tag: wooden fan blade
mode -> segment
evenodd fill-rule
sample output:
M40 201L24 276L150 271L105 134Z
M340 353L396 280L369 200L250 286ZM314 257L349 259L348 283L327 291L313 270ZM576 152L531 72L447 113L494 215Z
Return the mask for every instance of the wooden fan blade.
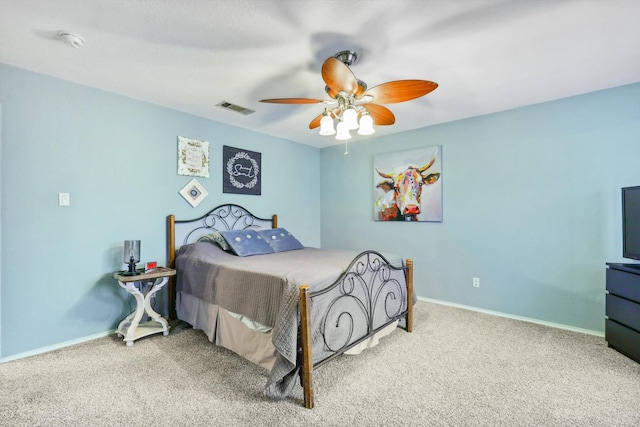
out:
M323 114L320 114L311 121L309 125L309 129L314 129L320 126L320 122L323 116Z
M371 116L375 125L391 125L395 123L395 117L393 113L387 108L383 106L375 104L370 104L368 103L363 105L367 110Z
M326 102L323 100L307 98L276 98L274 99L263 99L259 102L271 103L284 104L313 104Z
M363 94L373 96L373 101L379 104L398 103L408 101L426 95L437 88L438 84L430 81L422 80L399 80L381 84L370 89Z
M350 69L341 61L333 57L331 57L324 62L322 68L322 77L327 86L335 93L342 91L346 92L350 95L354 94L358 88L358 83L356 78Z

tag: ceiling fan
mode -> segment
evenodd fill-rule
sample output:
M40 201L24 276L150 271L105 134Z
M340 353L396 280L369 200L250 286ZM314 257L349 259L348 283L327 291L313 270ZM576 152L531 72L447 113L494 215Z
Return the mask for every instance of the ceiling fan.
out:
M373 125L391 125L395 123L395 116L389 109L379 104L387 104L405 102L426 95L437 88L438 84L430 81L422 80L400 80L383 83L368 89L366 83L356 78L349 67L357 60L357 55L354 51L346 50L338 53L324 62L321 70L322 78L326 84L325 89L331 100L325 100L309 98L283 98L263 99L259 102L283 104L311 104L320 103L337 106L328 108L310 122L309 129L320 127L320 135L331 135L336 134L336 139L345 140L352 138L348 131L358 129L359 135L368 135L374 133ZM338 121L337 133L333 126L334 119Z

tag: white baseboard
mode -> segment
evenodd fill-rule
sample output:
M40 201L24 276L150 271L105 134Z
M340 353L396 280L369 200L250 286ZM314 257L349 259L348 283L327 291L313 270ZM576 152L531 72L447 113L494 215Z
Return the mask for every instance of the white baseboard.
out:
M475 307L428 298L418 296L418 300L474 311L497 316L514 319L556 328L602 337L604 337L604 333L599 331L585 329L557 323L543 321L536 319L483 309ZM8 357L0 358L0 363L3 363L28 357L48 352L81 343L108 336L116 331L112 330L80 338L26 352L13 355Z
M418 297L418 300L421 300L434 303L483 313L533 323L560 329L602 337L605 337L604 332L580 328L567 325L544 321L536 319L499 312L479 308L440 300L422 297Z
M103 332L88 336L64 342L53 345L40 348L26 352L20 353L5 357L0 358L0 363L3 363L28 357L48 352L93 340L107 336L111 334L115 333L115 329L109 331Z

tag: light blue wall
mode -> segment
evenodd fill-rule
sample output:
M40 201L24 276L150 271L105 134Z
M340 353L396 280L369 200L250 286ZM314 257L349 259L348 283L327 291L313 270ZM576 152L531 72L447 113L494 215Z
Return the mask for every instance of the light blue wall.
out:
M331 248L381 248L414 259L416 289L419 296L596 331L604 331L605 262L621 261L621 186L640 185L640 84L627 86L388 136L349 143L349 155L345 156L343 146L322 149L321 156L322 247ZM442 144L443 166L443 223L382 223L372 221L373 184L371 179L374 155ZM472 277L480 277L481 288L472 288Z
M2 183L2 173L0 173L0 358L2 355L2 342L1 338L2 326L2 318L1 314L2 300L2 264L1 259L2 237L2 199L1 195ZM2 131L1 133L2 125L2 106L0 101L0 165L2 165Z
M194 218L220 202L240 203L262 217L278 213L281 225L290 229L305 245L357 249L382 248L414 259L416 288L420 296L598 331L604 330L604 262L621 261L620 186L640 185L640 84L628 86L390 136L350 142L348 157L341 145L321 150L278 139L0 64L0 103L2 107L1 161L0 357L9 357L112 330L133 304L110 276L119 269L123 239L142 239L142 259L165 261L165 216L173 212L179 218ZM374 223L372 212L372 161L373 155L438 144L443 146L444 223ZM221 170L222 144L262 152L263 174L262 196L222 195ZM178 135L211 142L211 177L199 179L210 194L198 208L191 208L177 192L191 179L176 173ZM71 193L70 207L56 206L59 191ZM481 277L480 289L471 287L471 277ZM283 164L292 172L281 174ZM305 178L291 182L291 175Z
M165 216L174 213L178 219L196 218L220 203L231 202L240 204L261 217L278 213L280 225L286 227L307 246L320 246L319 149L275 138L8 66L0 64L0 101L2 105L1 190L1 357L32 351L108 331L135 306L110 275L121 268L122 241L126 239L141 239L143 261L156 260L165 265ZM262 153L262 196L222 194L222 145L228 145ZM193 208L177 193L192 178L177 175L177 136L210 141L210 178L197 178L210 194L197 208ZM58 192L70 192L71 206L62 208L57 205ZM289 173L281 173L285 165Z

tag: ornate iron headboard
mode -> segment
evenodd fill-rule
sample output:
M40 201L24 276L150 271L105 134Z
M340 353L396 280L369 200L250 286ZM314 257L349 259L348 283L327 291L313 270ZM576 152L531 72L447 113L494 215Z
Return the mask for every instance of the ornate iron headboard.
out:
M253 228L277 228L275 216L269 219L257 217L243 207L233 204L225 204L217 207L207 213L201 217L190 220L175 220L175 242L178 247L184 244L196 242L198 238L215 231L231 230Z
M277 228L277 215L273 214L272 218L264 218L258 217L239 205L231 204L224 204L216 207L201 217L189 220L176 220L174 215L167 215L167 267L175 268L175 259L176 249L182 245L195 242L201 237L214 231L245 229L250 228ZM175 318L175 275L169 283L169 302L170 318Z

